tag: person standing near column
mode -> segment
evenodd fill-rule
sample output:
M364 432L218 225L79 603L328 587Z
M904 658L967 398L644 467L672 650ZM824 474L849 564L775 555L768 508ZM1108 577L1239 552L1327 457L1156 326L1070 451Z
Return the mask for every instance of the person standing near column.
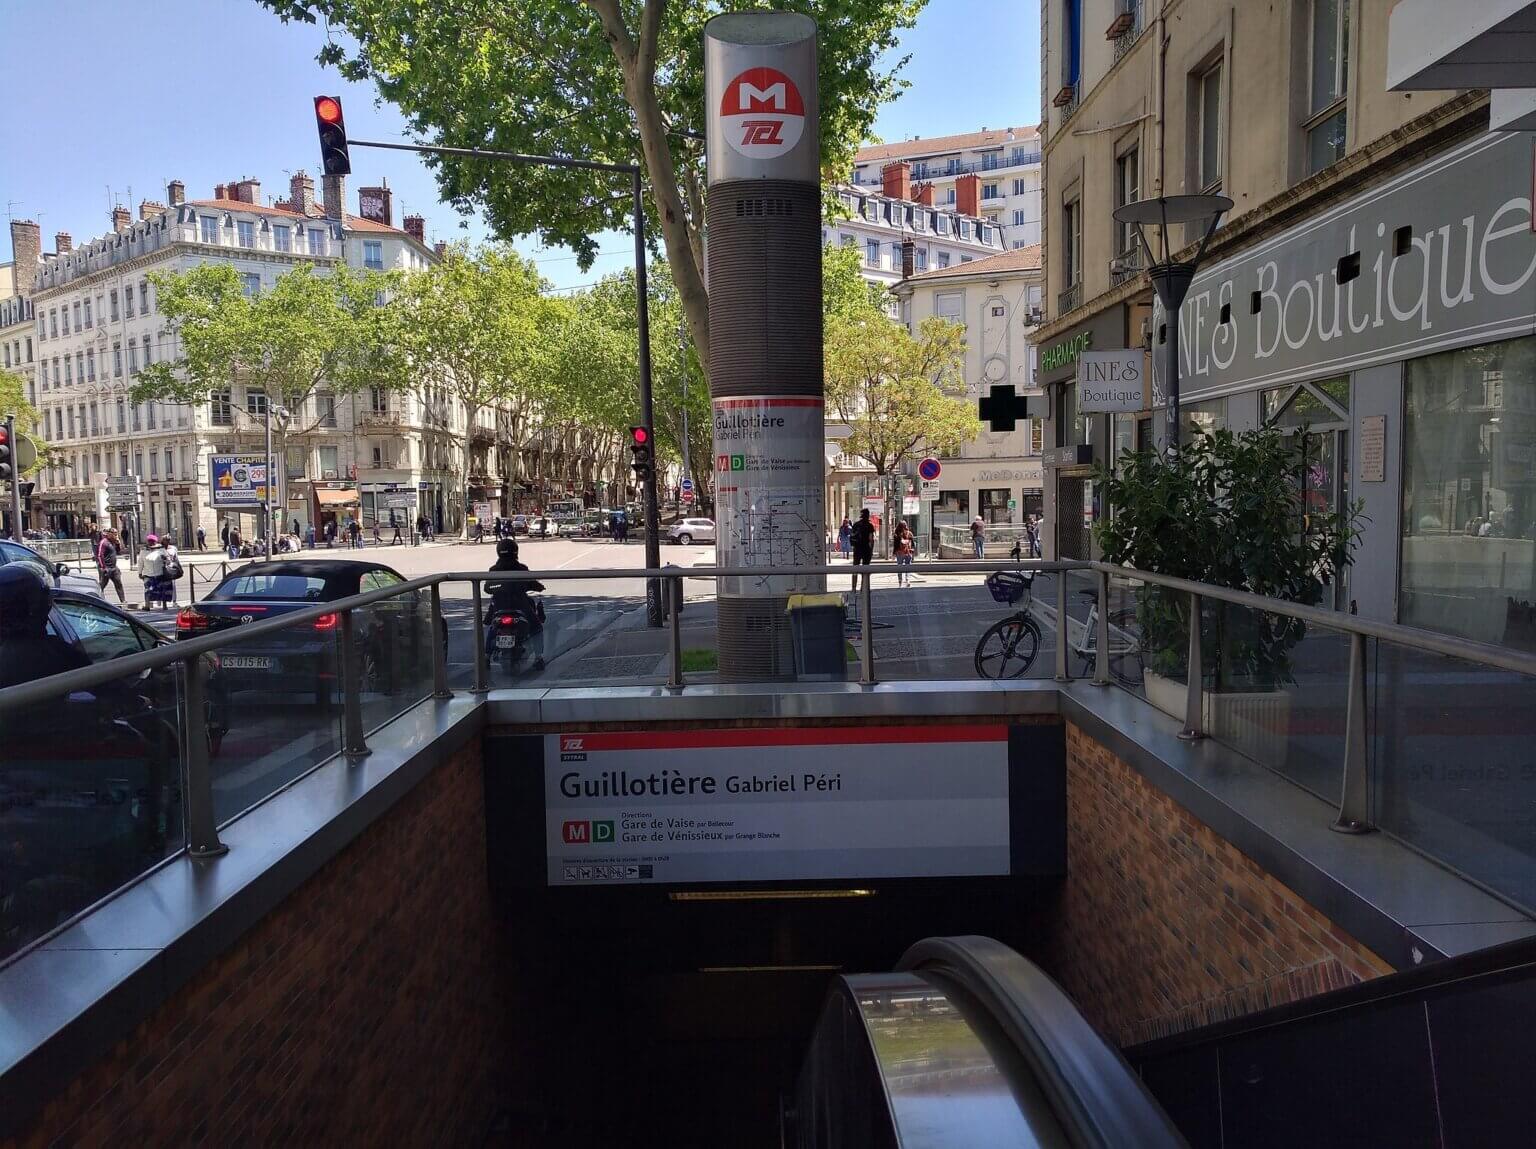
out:
M855 567L869 565L872 561L875 536L875 529L868 507L861 510L860 519L851 526L850 535L852 554L852 562ZM853 582L853 588L856 593L859 589L859 575L855 572ZM867 583L870 576L867 572L863 577Z

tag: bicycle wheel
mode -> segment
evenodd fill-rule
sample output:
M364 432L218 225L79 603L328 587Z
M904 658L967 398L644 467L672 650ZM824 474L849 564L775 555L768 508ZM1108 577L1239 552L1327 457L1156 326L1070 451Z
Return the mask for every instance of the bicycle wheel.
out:
M1015 679L1021 677L1030 667L1039 649L1040 635L1038 627L1025 614L1017 614L998 622L984 632L975 650L975 668L980 677L990 679Z
M1108 666L1111 676L1124 685L1132 687L1140 686L1143 681L1142 642L1142 632L1134 609L1122 609L1111 612L1109 619L1110 636Z

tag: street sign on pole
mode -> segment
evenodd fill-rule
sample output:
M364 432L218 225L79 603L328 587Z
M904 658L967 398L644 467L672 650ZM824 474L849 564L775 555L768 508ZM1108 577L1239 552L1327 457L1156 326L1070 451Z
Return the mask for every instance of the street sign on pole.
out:
M692 504L695 499L695 495L693 491L689 489L684 489L681 493L682 502L686 504Z
M684 477L681 481L680 488L683 492L692 492L694 489L693 479Z
M937 479L932 480L924 479L920 481L920 500L930 502L938 501L939 493L939 483Z
M940 476L942 468L939 460L932 457L926 457L918 464L918 476L925 481L936 481Z

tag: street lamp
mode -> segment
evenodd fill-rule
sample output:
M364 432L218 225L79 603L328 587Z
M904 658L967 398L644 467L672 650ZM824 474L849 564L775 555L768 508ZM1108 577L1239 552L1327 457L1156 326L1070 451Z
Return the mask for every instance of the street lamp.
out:
M1118 223L1133 225L1148 260L1148 274L1157 297L1164 309L1166 326L1167 443L1170 451L1176 451L1179 444L1179 312L1195 273L1222 215L1233 207L1233 200L1222 195L1196 194L1164 196L1128 203L1114 210L1113 217ZM1177 259L1169 246L1169 226L1203 223L1204 232L1193 255L1184 260ZM1146 236L1146 227L1158 227L1162 256L1159 260Z

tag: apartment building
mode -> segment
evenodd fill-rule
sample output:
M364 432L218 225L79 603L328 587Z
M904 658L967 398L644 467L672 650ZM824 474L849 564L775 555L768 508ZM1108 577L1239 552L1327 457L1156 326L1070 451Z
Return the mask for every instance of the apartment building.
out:
M851 182L855 190L885 187L885 168L894 161L907 162L912 182L932 186L931 203L964 212L973 188L977 215L1001 230L1005 249L1019 249L1040 244L1041 147L1039 129L1032 125L905 141L864 147L855 156Z
M1042 15L1047 323L1040 331L1040 382L1053 397L1046 506L1052 555L1087 558L1097 502L1085 463L1110 461L1120 448L1159 443L1171 376L1167 318L1156 309L1131 235L1111 219L1116 205L1165 194L1220 192L1235 203L1215 234L1179 315L1178 376L1182 429L1308 428L1307 500L1317 506L1365 505L1360 541L1334 606L1491 642L1536 646L1527 618L1536 604L1536 233L1532 229L1532 135L1520 128L1518 108L1490 125L1490 95L1475 84L1499 64L1516 83L1536 73L1517 24L1534 16L1530 2L1453 5L1404 0L1300 0L1274 6L1204 0L1045 0ZM1152 356L1153 382L1142 413L1083 416L1074 405L1076 359L1081 350L1144 347ZM1192 254L1196 229L1170 227L1170 248ZM1389 46L1418 42L1389 72ZM1464 53L1458 47L1480 37L1490 42Z

